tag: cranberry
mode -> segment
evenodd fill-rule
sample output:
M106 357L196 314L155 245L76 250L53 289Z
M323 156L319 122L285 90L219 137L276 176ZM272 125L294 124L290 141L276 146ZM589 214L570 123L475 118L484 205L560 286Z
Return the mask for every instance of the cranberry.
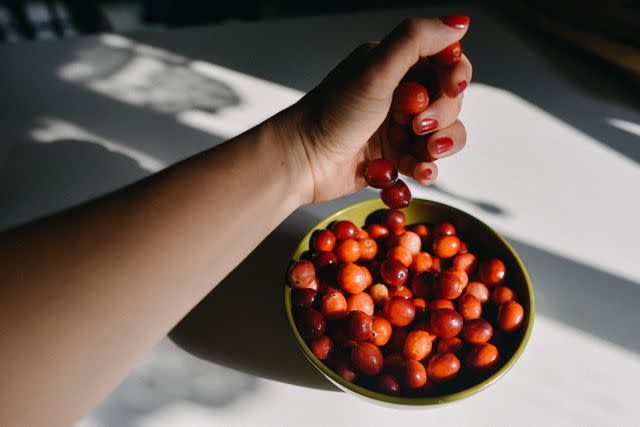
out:
M415 317L416 308L411 301L402 297L397 296L389 299L385 306L385 316L393 326L405 326L411 323Z
M499 328L506 332L510 333L516 331L522 325L524 317L524 311L522 306L518 303L514 301L508 301L500 306L498 310L497 321Z
M382 158L378 158L368 162L365 168L364 175L366 181L369 186L379 189L383 189L394 183L398 177L398 171L390 161Z
M315 232L312 241L313 250L318 251L333 251L336 243L336 237L334 233L330 230L323 230Z
M458 306L458 310L464 320L479 319L482 313L482 306L480 301L476 297L471 294L465 294L460 297L457 301Z
M359 310L355 311L348 312L346 319L346 327L347 337L355 341L365 341L370 339L372 335L372 326L373 328L372 318L368 315Z
M318 359L323 360L327 360L329 357L333 349L333 342L330 337L326 336L323 336L316 338L312 341L311 345L311 349L314 354Z
M429 96L425 87L418 83L414 82L401 82L394 92L391 107L391 111L415 115L420 113L427 108L429 101Z
M383 280L392 286L397 287L403 285L406 281L408 277L408 270L406 266L400 262L394 259L386 259L380 266L380 274Z
M415 360L408 360L405 364L405 383L408 388L413 389L421 388L426 384L427 380L427 374L424 366L419 362Z
M392 184L380 191L380 196L384 204L393 209L405 208L410 205L412 198L410 190L403 180L399 179Z
M397 379L393 375L387 374L382 374L378 379L377 387L379 391L385 394L396 396L400 394L400 385Z
M305 338L309 339L318 337L323 335L325 330L326 324L325 319L322 314L313 308L309 308L301 312L298 319L298 327L301 335Z
M427 368L427 373L428 377L436 381L444 381L449 380L455 376L460 370L460 361L453 353L440 353L433 356L429 361Z
M304 288L302 289L294 289L292 293L292 302L295 307L302 308L311 308L315 300L317 293L314 289Z
M397 232L404 229L406 223L406 219L405 214L401 211L393 209L388 211L385 219L386 225L392 232Z
M491 338L493 334L493 329L490 323L483 319L479 318L477 319L473 319L466 322L464 324L462 332L463 339L468 343L477 344L488 342Z
M370 376L376 375L381 372L383 365L383 357L379 348L368 342L359 342L354 347L351 354L351 361L358 371L365 375Z
M454 310L445 308L436 310L431 313L431 326L434 332L438 337L446 339L454 337L462 330L463 320L461 316Z
M408 359L421 361L430 354L432 347L432 341L430 335L424 331L416 331L414 330L408 334L404 344L403 354Z
M302 260L294 263L291 267L288 272L288 281L291 286L295 288L307 288L311 286L315 279L315 269L312 262L306 260Z
M320 309L322 313L327 319L332 320L340 319L346 315L348 305L345 297L340 291L327 293L322 299L321 302L321 307Z
M392 326L386 318L379 316L375 316L372 320L372 334L370 342L377 346L382 346L386 345L389 341L391 337L392 333Z
M483 343L475 346L467 355L466 362L469 367L473 369L482 371L490 369L497 364L499 356L498 349L493 345L489 343Z
M372 316L374 312L374 302L371 296L368 293L362 292L360 293L351 295L347 299L347 309L349 312L354 311L361 311L367 315Z
M489 286L497 285L503 282L506 274L506 268L504 264L501 260L497 259L492 259L481 263L478 270L480 281L485 284Z
M344 221L339 221L334 224L333 225L332 229L338 240L343 240L355 237L359 229L350 221L342 220Z

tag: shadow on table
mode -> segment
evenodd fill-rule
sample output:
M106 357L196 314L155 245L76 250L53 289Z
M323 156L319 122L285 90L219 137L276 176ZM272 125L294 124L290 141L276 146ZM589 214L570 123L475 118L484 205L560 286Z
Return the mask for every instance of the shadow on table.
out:
M220 284L183 319L169 335L176 344L198 357L251 374L288 383L317 388L332 390L337 389L311 366L297 346L285 317L282 288L284 275L290 255L303 234L294 232L292 224L309 222L309 216L299 209L273 232Z

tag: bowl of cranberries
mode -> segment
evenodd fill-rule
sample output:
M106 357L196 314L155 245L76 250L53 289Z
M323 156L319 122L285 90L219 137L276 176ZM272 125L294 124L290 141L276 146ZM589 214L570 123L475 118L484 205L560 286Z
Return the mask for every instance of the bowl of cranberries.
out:
M514 365L526 346L533 326L534 304L533 289L527 272L519 257L505 239L487 225L465 212L437 202L415 199L404 209L389 209L384 199L360 202L333 214L316 225L302 240L294 253L286 274L284 297L286 314L295 339L310 362L339 388L370 400L400 406L427 406L452 402L481 391L499 379Z

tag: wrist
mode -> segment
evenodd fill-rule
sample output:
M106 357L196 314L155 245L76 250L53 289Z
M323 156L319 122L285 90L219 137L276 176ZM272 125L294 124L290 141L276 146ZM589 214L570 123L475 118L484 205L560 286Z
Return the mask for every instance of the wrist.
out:
M295 105L280 112L264 122L265 132L269 135L265 137L278 156L278 166L286 176L289 184L289 191L296 200L298 207L314 201L314 178L308 155L308 142L304 134L303 119L298 109Z

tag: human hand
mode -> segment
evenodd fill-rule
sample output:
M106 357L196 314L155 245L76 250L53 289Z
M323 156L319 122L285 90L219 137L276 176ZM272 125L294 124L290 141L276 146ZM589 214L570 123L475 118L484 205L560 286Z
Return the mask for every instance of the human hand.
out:
M422 66L428 61L426 57L434 55L465 36L469 21L467 17L458 16L439 19L409 18L399 25L381 42L363 44L357 48L317 86L284 114L284 120L294 122L297 137L290 141L290 151L304 171L303 201L308 202L321 202L356 192L366 186L362 170L369 159L383 157L392 161L402 174L412 177L425 186L432 183L438 175L437 165L432 160L448 157L462 149L466 141L465 128L457 118L461 107L463 92L471 78L472 70L471 64L465 56L451 66L434 66L439 94L430 93L430 102L427 109L413 118L410 131L415 135L426 135L424 142L430 159L421 159L401 149L389 139L389 127L393 124L389 117L394 90L408 73L419 73Z

